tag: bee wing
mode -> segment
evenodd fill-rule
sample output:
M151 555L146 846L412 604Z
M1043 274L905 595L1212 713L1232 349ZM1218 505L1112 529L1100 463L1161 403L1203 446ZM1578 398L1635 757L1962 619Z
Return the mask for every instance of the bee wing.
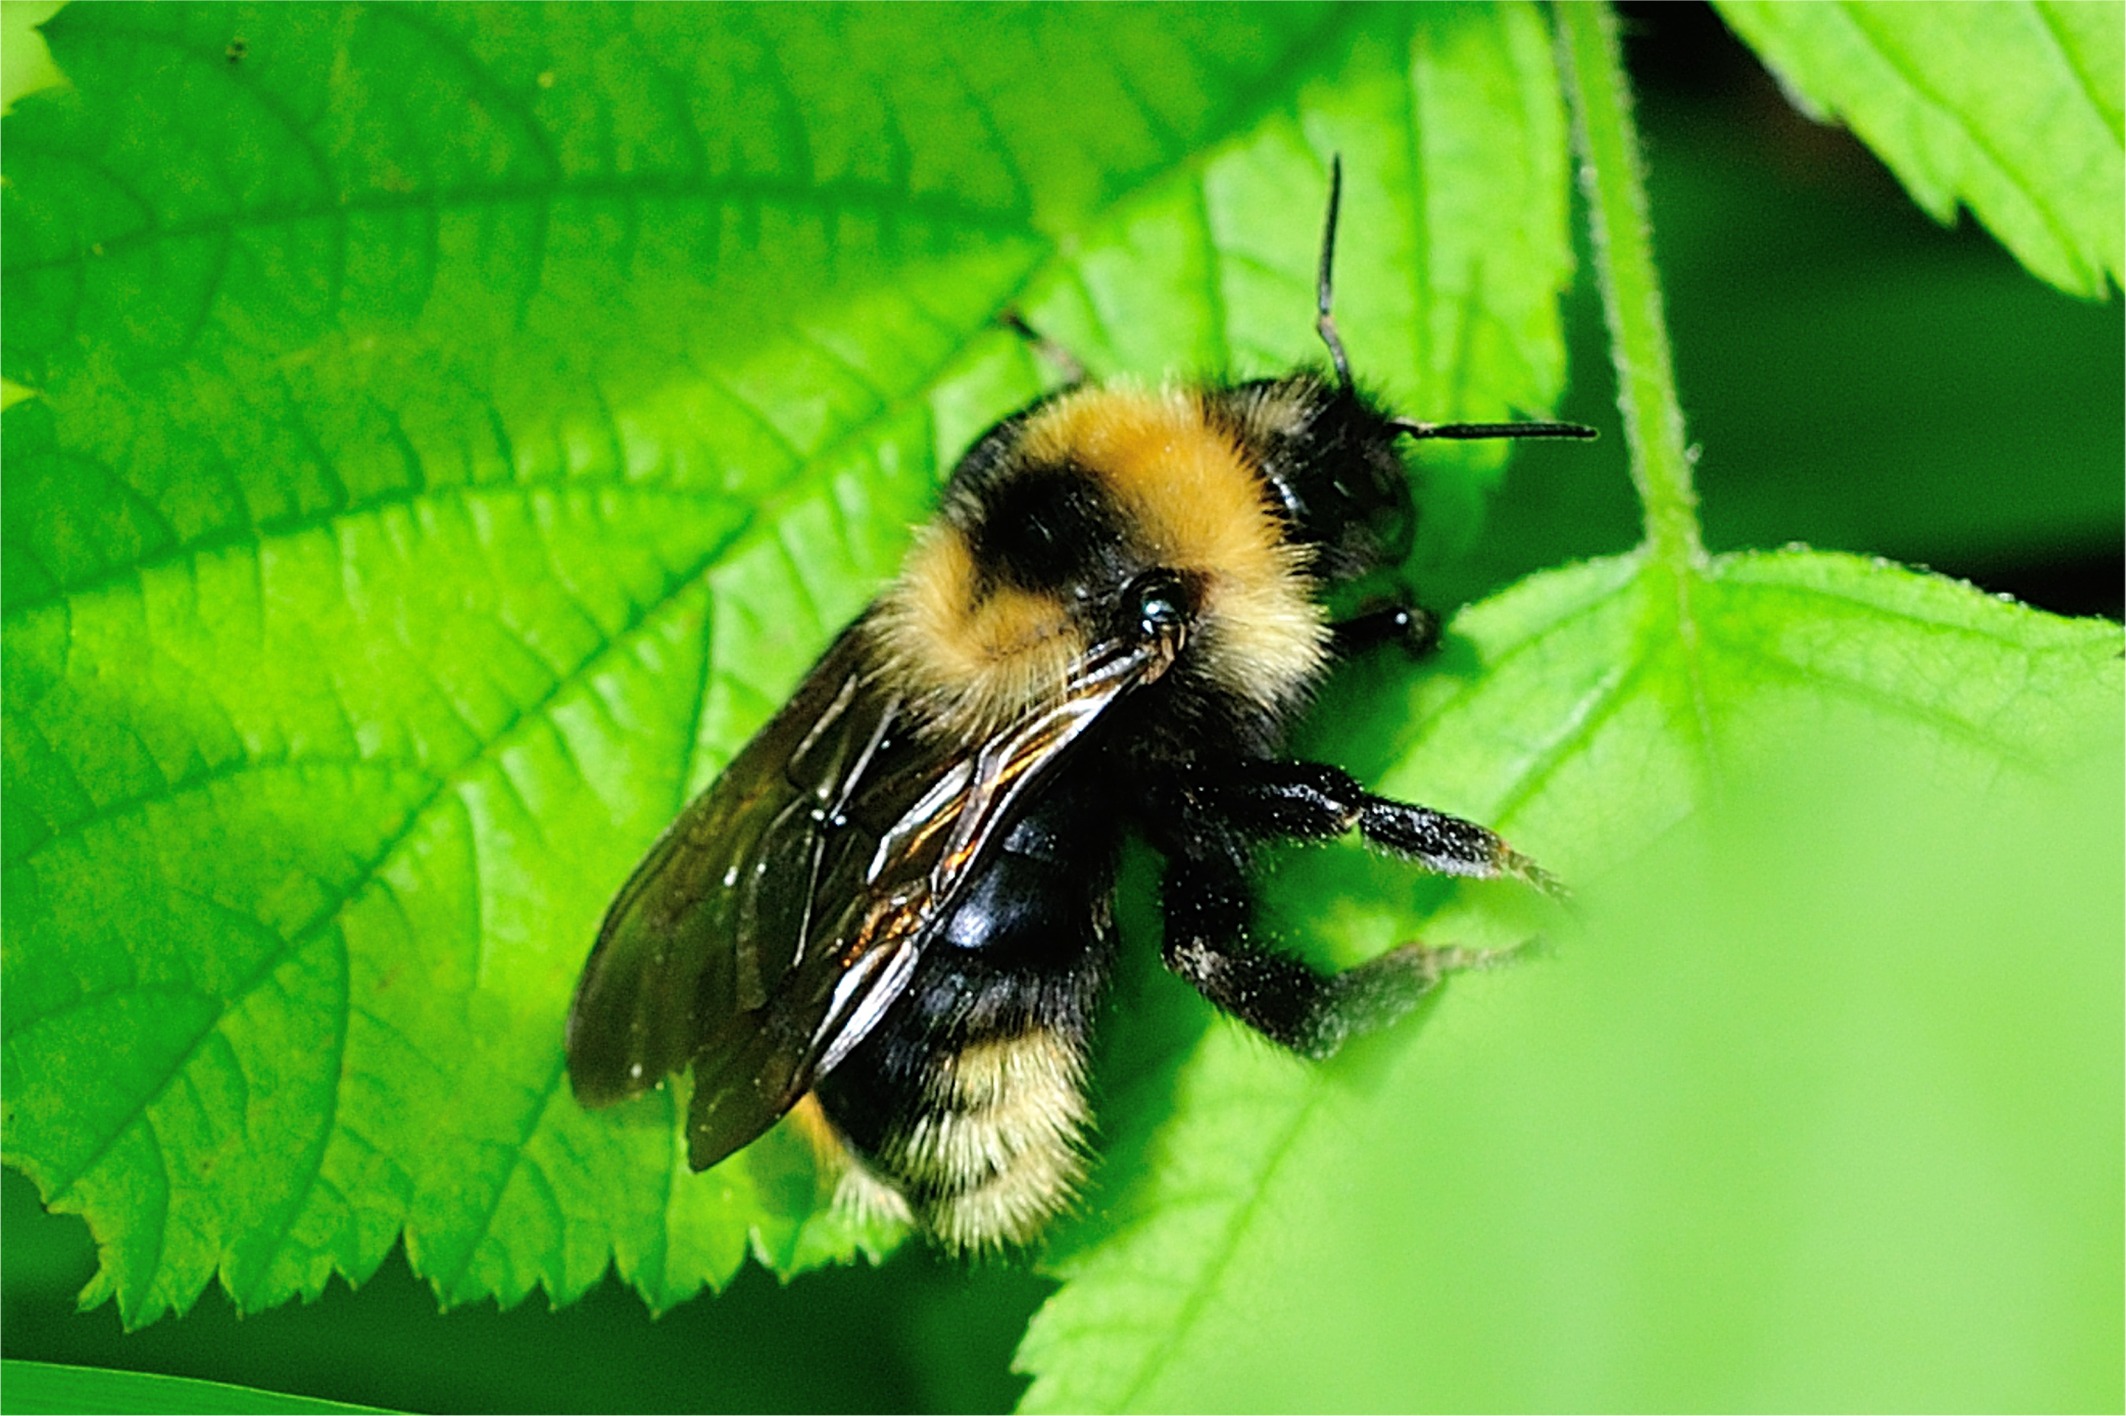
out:
M788 702L660 838L614 900L576 990L567 1025L568 1066L575 1094L587 1105L601 1105L641 1093L688 1064L710 1025L761 1008L812 931L811 913L833 834L821 816L863 772L866 746L875 749L892 715L890 703L865 690L860 644L852 631L835 641Z
M906 729L904 710L866 671L863 636L853 629L831 648L788 704L663 837L613 904L578 989L567 1029L570 1073L578 1097L592 1106L638 1093L692 1061L694 1072L689 1159L705 1169L760 1135L869 1033L906 986L939 920L1024 796L1122 693L1165 672L1178 646L1165 640L1116 641L1089 653L1061 693L984 741L940 744Z

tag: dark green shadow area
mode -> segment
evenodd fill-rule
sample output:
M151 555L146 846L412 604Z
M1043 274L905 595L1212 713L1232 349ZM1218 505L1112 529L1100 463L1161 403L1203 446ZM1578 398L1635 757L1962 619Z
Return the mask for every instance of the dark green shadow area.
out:
M0 1356L184 1376L408 1411L974 1411L1011 1409L1025 1383L1007 1368L1027 1318L1053 1286L1021 1267L954 1265L911 1245L879 1269L824 1269L783 1285L750 1263L726 1293L689 1302L653 1323L638 1298L609 1278L570 1310L548 1311L536 1299L509 1313L485 1304L438 1316L433 1297L396 1252L359 1292L335 1283L320 1301L239 1318L224 1295L211 1290L185 1318L124 1334L113 1307L77 1314L73 1297L93 1270L93 1251L81 1221L44 1214L28 1181L9 1170L0 1184Z

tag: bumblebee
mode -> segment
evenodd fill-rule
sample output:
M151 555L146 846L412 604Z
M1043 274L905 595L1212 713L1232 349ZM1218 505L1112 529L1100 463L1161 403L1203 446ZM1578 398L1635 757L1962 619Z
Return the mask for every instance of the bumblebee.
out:
M1439 975L1435 952L1411 944L1330 976L1251 937L1250 852L1268 838L1326 839L1348 832L1437 873L1555 883L1483 826L1370 793L1339 767L1284 757L1286 733L1336 655L1397 638L1425 648L1437 622L1404 602L1332 624L1324 590L1402 564L1416 520L1400 445L1405 439L1593 436L1569 424L1427 424L1396 417L1355 386L1329 308L1341 167L1333 167L1318 283L1317 326L1332 366L1240 383L1147 388L1074 382L991 427L960 460L897 578L829 647L786 704L658 841L612 904L575 993L565 1036L573 1093L588 1107L621 1101L691 1067L690 1164L711 1168L798 1107L840 1171L839 1203L914 1224L954 1252L1024 1245L1066 1204L1085 1171L1090 1037L1116 949L1112 902L1122 840L1135 832L1163 857L1163 961L1219 1008L1280 1045L1315 1059L1407 1010Z

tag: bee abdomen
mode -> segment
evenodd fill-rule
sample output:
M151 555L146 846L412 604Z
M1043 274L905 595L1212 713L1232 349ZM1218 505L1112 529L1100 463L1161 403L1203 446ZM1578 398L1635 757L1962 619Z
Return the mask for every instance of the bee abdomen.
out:
M1088 1120L1082 1040L1038 1026L1013 1036L980 1041L963 1048L932 1080L930 1107L893 1140L888 1152L896 1178L927 1229L951 1250L976 1250L1028 1243L1069 1198L1084 1175L1083 1139Z
M897 1117L874 1154L857 1163L844 1187L843 1202L891 1213L890 1199L864 1191L880 1184L902 1199L910 1216L950 1251L980 1251L1030 1243L1071 1196L1085 1173L1083 1138L1090 1117L1084 1091L1085 1063L1082 1041L1048 1028L1034 1027L1011 1036L980 1040L937 1062L921 1106Z
M1029 1244L1072 1197L1087 1168L1083 1146L1091 1114L1085 1091L1094 1016L1114 948L1110 908L1119 827L1100 775L1067 773L1055 780L941 919L905 993L872 1034L815 1085L822 1109L850 1156L838 1196L845 1207L913 1223L947 1251L985 1251Z

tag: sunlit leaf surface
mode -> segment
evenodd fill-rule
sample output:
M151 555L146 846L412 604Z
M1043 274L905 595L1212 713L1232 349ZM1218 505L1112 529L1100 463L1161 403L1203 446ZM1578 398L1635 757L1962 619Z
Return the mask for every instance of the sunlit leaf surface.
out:
M1727 559L1688 584L1632 558L1542 575L1461 617L1442 673L1382 716L1424 725L1387 777L1390 787L1494 821L1582 887L1581 923L1539 922L1548 942L1522 964L1451 982L1414 1046L1384 1038L1322 1069L1276 1055L1230 1025L1137 1079L1108 1192L1058 1262L1066 1286L1037 1317L1022 1352L1032 1410L1296 1410L2102 1405L2118 1391L2121 1143L2119 626L2038 615L1949 582L1841 556L1787 553ZM1376 948L1411 927L1393 871L1312 854L1291 869L1312 926ZM1511 943L1494 920L1456 910L1424 926L1437 942Z
M823 1215L805 1148L778 1134L705 1177L685 1169L667 1094L589 1116L568 1095L559 1045L565 999L611 891L683 800L707 781L893 565L941 472L984 424L1036 394L1048 372L995 322L1014 306L1103 372L1280 368L1313 354L1311 282L1328 153L1345 155L1344 335L1362 369L1428 415L1545 408L1562 377L1554 298L1566 276L1563 128L1534 11L391 6L70 7L44 31L72 87L30 96L6 119L6 377L35 395L5 412L6 1151L57 1209L88 1217L104 1257L96 1288L136 1323L188 1305L215 1276L248 1308L370 1274L397 1238L446 1301L577 1295L612 1262L659 1307L727 1278L749 1249L785 1272L888 1240ZM1467 535L1483 464L1441 473L1434 549Z

